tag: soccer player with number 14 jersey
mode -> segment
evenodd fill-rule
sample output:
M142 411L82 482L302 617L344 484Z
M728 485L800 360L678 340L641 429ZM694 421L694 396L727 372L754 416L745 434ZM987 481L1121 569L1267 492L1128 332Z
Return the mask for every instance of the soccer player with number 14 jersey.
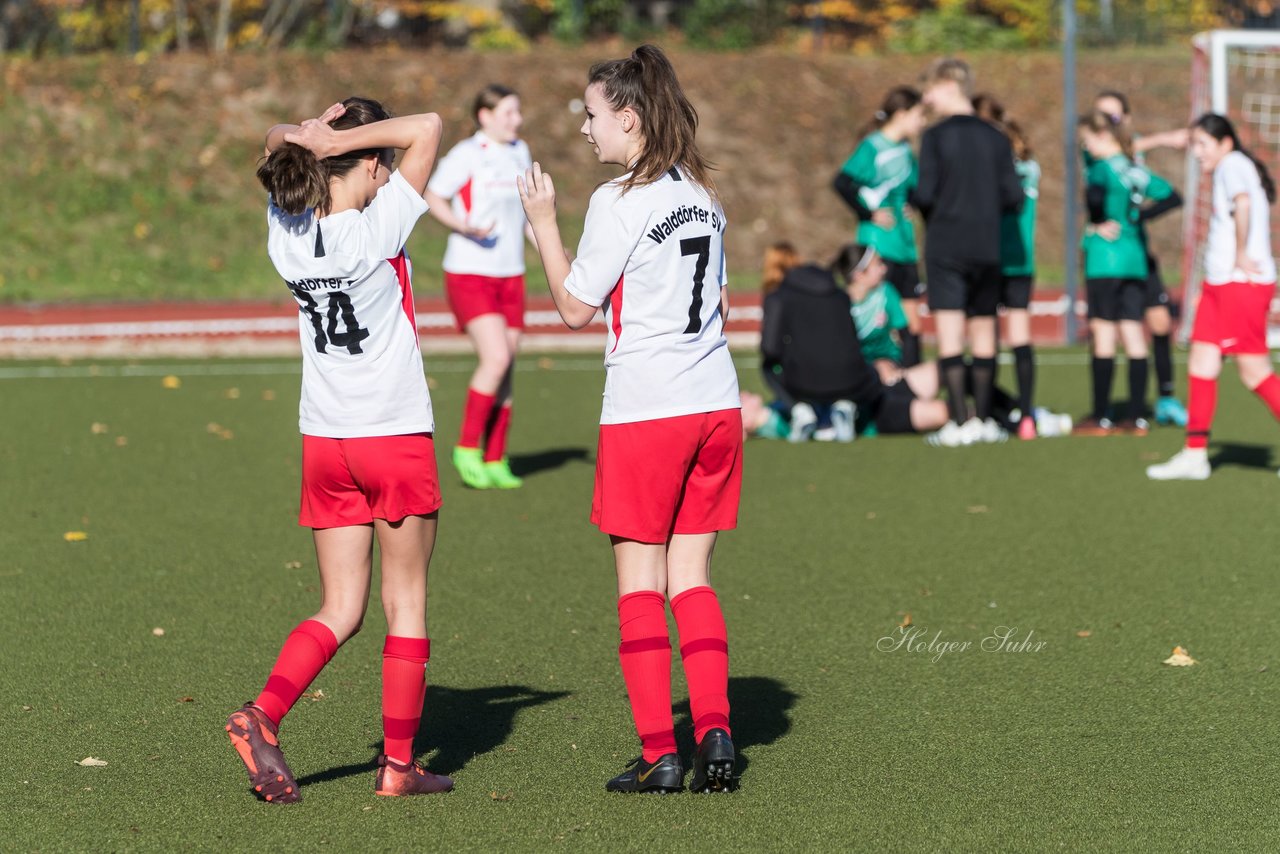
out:
M298 302L304 356L299 426L303 435L300 525L312 527L323 596L319 612L292 629L258 698L229 715L225 728L259 798L289 804L301 796L281 750L278 729L282 719L343 643L359 630L368 604L375 534L381 547L381 596L388 626L382 656L382 704L384 751L374 782L377 795L426 794L451 790L453 781L425 770L413 761L413 740L421 719L430 646L426 630L427 571L436 535L440 495L432 440L433 414L418 343L405 242L427 206L423 195L439 143L442 123L435 113L391 118L377 101L352 97L299 126L278 125L269 132L259 179L268 191L268 255ZM398 170L391 170L396 148L405 150Z
M671 649L665 614L668 595L678 631L697 745L690 787L695 792L731 790L736 759L729 726L727 637L723 614L709 580L710 560L718 531L735 528L740 492L743 438L737 377L724 334L726 305L723 236L725 221L705 160L695 144L697 117L663 51L645 44L627 58L599 63L589 71L582 131L602 162L623 167L625 174L599 187L591 198L577 257L571 264L561 252L553 183L536 162L520 182L522 201L535 234L554 301L567 326L580 329L604 305L607 325L606 376L591 519L611 538L617 570L621 665L643 754L605 787L614 792L669 792L683 789L684 767L676 748L671 705Z

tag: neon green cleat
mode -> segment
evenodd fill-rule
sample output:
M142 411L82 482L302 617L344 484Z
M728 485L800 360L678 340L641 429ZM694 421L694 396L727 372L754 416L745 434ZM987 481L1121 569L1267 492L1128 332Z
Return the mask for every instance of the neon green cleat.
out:
M458 446L453 449L453 464L465 485L474 489L487 489L494 485L490 479L489 473L483 460L483 452L478 448L469 448Z
M499 489L515 489L523 486L523 480L511 472L507 458L495 461L485 462L484 467L490 486Z

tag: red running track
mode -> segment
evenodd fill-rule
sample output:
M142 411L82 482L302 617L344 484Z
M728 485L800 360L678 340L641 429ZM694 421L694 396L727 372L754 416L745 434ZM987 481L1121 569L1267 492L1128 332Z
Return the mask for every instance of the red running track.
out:
M0 358L94 358L152 356L296 355L299 346L298 309L292 300L269 302L179 302L0 306ZM564 328L549 297L530 298L526 314L525 350L602 351L605 329L600 316L578 333ZM464 352L470 349L466 337L458 331L444 298L434 297L416 301L417 322L424 352ZM1058 290L1038 292L1032 306L1034 341L1046 345L1064 344L1066 299ZM759 293L732 293L727 333L733 346L748 348L758 345L760 313ZM926 336L933 326L925 319Z

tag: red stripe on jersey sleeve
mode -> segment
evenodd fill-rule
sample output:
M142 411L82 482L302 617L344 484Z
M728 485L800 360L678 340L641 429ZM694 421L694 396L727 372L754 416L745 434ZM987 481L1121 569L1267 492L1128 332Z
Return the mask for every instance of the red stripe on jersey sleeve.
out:
M402 250L396 257L388 260L395 271L402 295L402 307L414 333L417 338L416 315L412 291L409 261L406 251Z
M472 179L469 177L465 184L459 189L458 196L462 203L465 212L469 214L472 209Z
M614 344L610 351L611 353L617 349L622 329L621 320L624 275L621 275L611 294L610 300L611 312L611 323L614 336Z

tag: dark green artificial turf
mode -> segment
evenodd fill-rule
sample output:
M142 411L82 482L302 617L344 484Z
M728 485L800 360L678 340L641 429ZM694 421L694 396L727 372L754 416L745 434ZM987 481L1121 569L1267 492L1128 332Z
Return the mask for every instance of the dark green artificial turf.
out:
M608 797L602 784L638 751L617 666L612 563L606 539L587 523L602 372L590 356L523 361L511 451L527 487L503 494L464 492L446 466L467 379L467 361L431 359L446 501L432 573L430 690L419 745L434 769L457 777L454 794L415 800L376 799L371 759L378 751L382 617L375 597L366 623L286 720L282 738L306 800L285 809L255 802L221 727L228 711L256 694L286 633L319 602L309 532L297 527L296 366L214 362L179 370L181 389L165 390L153 364L131 378L107 364L92 378L1 379L0 616L5 652L0 678L0 849L338 850L735 849L1272 849L1280 839L1277 571L1278 427L1231 375L1223 382L1214 453L1222 463L1207 484L1148 484L1141 468L1177 450L1180 431L1161 429L1148 438L1059 439L948 451L928 449L916 438L883 437L845 446L749 443L740 528L719 542L715 576L731 633L733 725L742 756L742 790L729 797ZM1041 401L1077 413L1087 396L1085 367L1043 367ZM907 613L928 639L973 643L948 655L878 649ZM979 647L1001 625L1045 644L1038 652L988 652ZM1160 664L1178 643L1201 662L1185 670ZM688 749L687 704L677 675L678 733ZM106 768L77 767L89 755L108 761ZM87 531L85 542L64 542L66 531Z

